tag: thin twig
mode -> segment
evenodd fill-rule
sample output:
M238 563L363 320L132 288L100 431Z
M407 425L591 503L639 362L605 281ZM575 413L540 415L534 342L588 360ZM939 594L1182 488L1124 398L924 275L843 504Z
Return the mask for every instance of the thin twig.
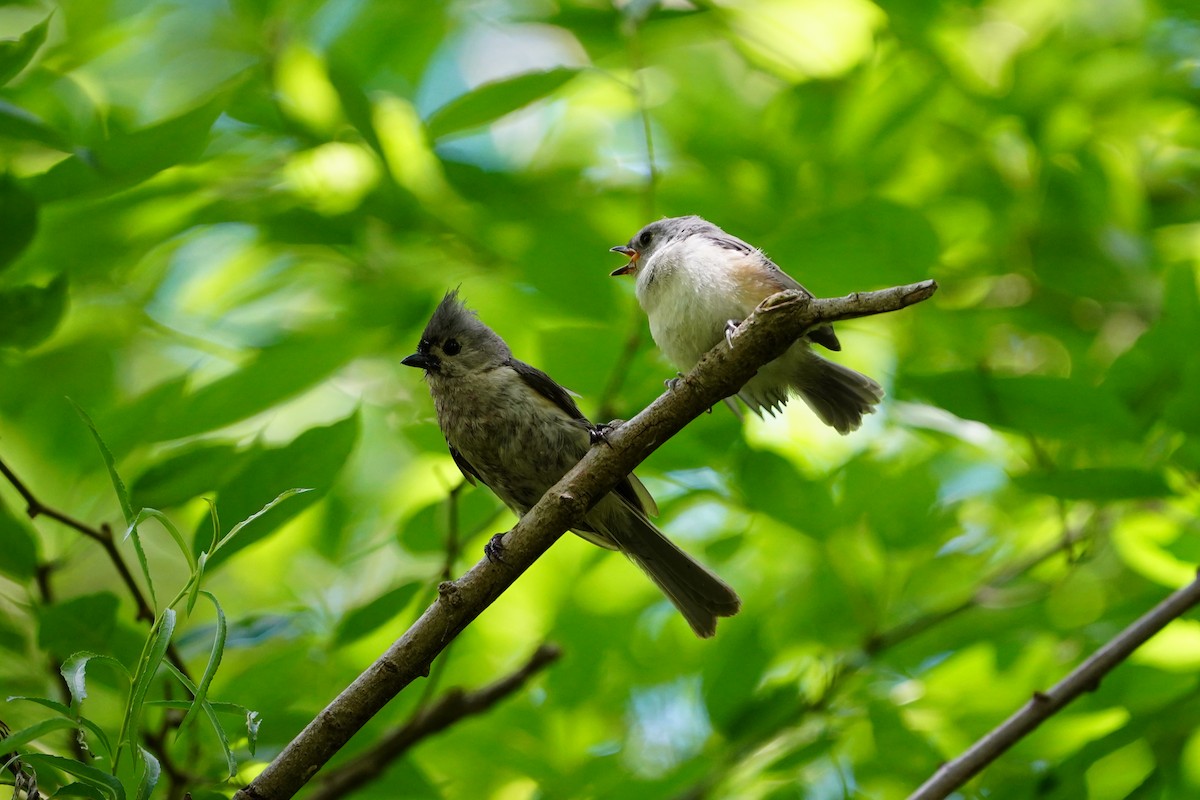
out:
M863 648L864 655L872 657L911 639L964 612L978 606L999 588L1024 575L1051 558L1065 551L1073 562L1072 552L1074 545L1089 538L1090 534L1086 530L1073 532L1066 528L1059 540L1026 558L1002 568L984 582L966 599L951 606L921 615L869 637Z
M0 473L7 479L26 502L26 514L33 520L41 515L57 521L100 544L133 598L137 611L137 619L153 624L155 614L133 575L121 557L111 527L106 523L97 528L89 525L42 503L8 466L0 458ZM168 647L168 658L184 675L190 677L185 662L172 642Z
M386 735L370 749L330 772L308 796L308 800L335 800L348 796L350 792L377 778L393 762L421 740L439 732L467 717L483 713L501 700L520 690L531 678L561 657L561 651L556 645L542 644L525 664L514 672L476 691L450 690L435 703L425 708L419 708L407 722Z
M1200 602L1200 576L1191 583L1171 595L1124 630L1071 672L1068 676L1046 692L1035 692L1027 704L978 741L959 757L939 768L933 776L910 796L909 800L938 800L949 796L1055 713L1083 693L1096 690L1104 676L1123 661L1143 643Z
M606 444L595 446L523 516L503 541L504 561L482 560L458 580L441 584L438 599L392 646L335 699L236 797L242 800L281 800L293 796L354 734L400 691L427 672L433 659L621 479L692 420L725 397L735 394L763 365L781 356L803 333L821 324L898 310L932 297L938 286L930 281L832 299L815 299L798 292L784 292L768 297L734 333L728 345L723 341L702 358L698 365L651 405L606 437Z

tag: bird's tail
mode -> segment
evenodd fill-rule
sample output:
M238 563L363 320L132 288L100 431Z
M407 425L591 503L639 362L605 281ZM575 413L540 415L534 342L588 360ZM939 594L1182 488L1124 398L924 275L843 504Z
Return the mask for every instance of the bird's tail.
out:
M789 387L796 392L820 419L843 435L859 428L865 414L871 413L884 396L883 388L870 377L823 358L804 344L798 344L780 358L764 367L739 393L739 397L756 413L774 413L785 404Z
M643 570L677 608L697 635L706 639L716 633L717 618L732 616L740 610L741 601L735 591L722 580L673 543L644 516L630 507L621 498L611 495L596 506L606 519L602 529L630 559Z
M804 401L824 423L834 428L843 435L859 428L865 414L871 413L884 396L883 388L874 380L867 376L841 365L827 360L810 351L811 359L806 359L803 369L797 373L793 386Z

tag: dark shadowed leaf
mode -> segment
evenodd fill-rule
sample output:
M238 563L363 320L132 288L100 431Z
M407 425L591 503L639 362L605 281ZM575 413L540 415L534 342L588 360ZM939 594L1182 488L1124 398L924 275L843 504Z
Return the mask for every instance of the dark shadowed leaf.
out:
M9 510L4 502L0 499L0 543L0 572L18 580L29 578L35 574L38 560L38 549L37 542L27 524L16 517Z
M1159 473L1129 468L1092 468L1086 469L1029 472L1014 478L1014 483L1026 491L1049 495L1070 500L1085 500L1110 501L1143 498L1155 498L1168 496L1172 493L1163 476Z
M0 318L5 322L0 328L0 346L5 346L28 349L40 344L54 332L66 310L68 302L68 280L66 274L58 274L46 287L20 286L0 290Z
M37 229L38 206L33 197L23 189L8 174L0 174L0 272L14 261L33 239Z
M0 87L7 83L25 68L45 41L51 17L47 16L44 20L31 28L15 40L0 40Z
M368 603L348 611L342 618L335 631L331 645L337 647L350 643L372 632L383 625L403 611L421 588L422 583L415 581L400 586L387 592Z
M129 492L137 507L168 508L180 505L205 493L213 491L224 482L225 477L238 471L243 461L252 451L242 451L232 445L221 443L200 443L175 452L148 469L133 482Z
M510 78L484 84L456 98L432 113L427 121L430 136L435 139L483 126L549 95L581 72L578 68L559 67L545 71L524 73Z
M115 133L89 150L72 156L60 162L46 172L30 180L30 191L43 202L77 197L87 194L108 192L136 184L166 169L199 156L206 145L211 127L228 102L228 93L222 93L201 105L180 115L134 131Z
M33 141L63 151L70 151L70 143L61 133L53 129L37 116L21 108L0 99L0 138L7 138L22 141Z
M69 654L83 650L103 653L108 649L116 622L116 615L119 604L118 598L109 591L77 596L41 609L39 615L38 643L40 647L56 655L59 660L65 660Z
M918 397L922 397L962 418L979 421L992 426L1050 438L1077 437L1090 440L1129 438L1137 434L1141 425L1105 387L1094 387L1080 380L1039 376L993 376L980 371L956 371L929 375L907 375L901 384Z
M301 335L264 348L241 369L200 388L182 400L182 407L166 421L156 435L161 439L175 439L219 428L253 415L312 386L354 357L362 342L332 333L328 335Z
M229 477L217 491L217 508L228 535L234 524L260 512L263 506L282 492L298 486L313 490L287 499L248 525L209 559L207 569L211 570L235 553L274 533L279 527L316 502L327 492L349 456L357 440L359 429L358 414L331 425L310 429L282 447L263 450L247 461L240 472ZM211 547L212 531L206 519L198 528L194 537L193 551L198 554Z

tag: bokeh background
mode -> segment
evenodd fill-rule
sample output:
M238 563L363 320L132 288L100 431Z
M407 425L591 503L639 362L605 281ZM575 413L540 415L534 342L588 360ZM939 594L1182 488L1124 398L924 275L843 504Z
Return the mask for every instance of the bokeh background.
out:
M268 511L207 565L204 585L220 600L229 629L210 699L242 704L262 715L255 756L236 717L224 720L245 782L423 610L440 579L474 564L486 539L514 522L484 488L461 488L418 372L400 367L436 302L452 286L526 359L578 393L593 418L630 417L656 397L673 370L656 354L614 246L655 217L696 212L757 245L818 295L831 296L934 277L942 289L929 304L840 326L843 362L882 381L890 398L858 433L839 438L797 403L778 419L741 421L719 406L661 448L639 471L662 507L661 526L740 590L745 610L702 643L630 563L568 535L457 640L426 681L406 690L331 766L353 756L450 686L477 687L515 670L542 641L561 645L564 657L500 706L420 744L353 796L389 798L898 798L1196 572L1200 452L1200 11L1191 0L727 0L712 2L280 0L34 0L0 5L0 457L45 503L93 525L125 523L96 441L67 398L90 414L138 508L160 508L199 552L212 544L211 499L225 531L290 487L313 488ZM963 797L1182 798L1200 795L1200 623L1184 618L973 782ZM80 649L135 663L149 631L99 546L48 519L30 520L8 483L0 491L0 694L64 698L56 666ZM231 795L219 744L202 718L160 744L182 774L163 777L158 794ZM160 601L184 584L187 562L153 521L140 529ZM115 739L127 690L113 669L93 669L84 712ZM195 674L204 669L216 629L211 603L181 614L174 641ZM0 717L16 731L54 715L45 706L0 702ZM70 735L56 730L30 748L75 759ZM184 699L164 676L152 696ZM44 791L71 779L43 768ZM120 553L144 584L130 540Z

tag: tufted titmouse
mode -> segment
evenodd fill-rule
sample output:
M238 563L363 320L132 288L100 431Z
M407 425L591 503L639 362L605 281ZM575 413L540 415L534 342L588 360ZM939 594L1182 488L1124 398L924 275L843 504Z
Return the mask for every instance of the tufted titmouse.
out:
M691 370L701 357L725 337L767 297L782 290L808 291L757 249L698 216L665 218L644 226L627 244L611 248L631 259L611 275L635 274L637 299L647 315L655 343L679 370ZM836 352L841 346L830 324L810 330L777 359L764 366L737 394L755 413L776 413L786 402L791 387L822 421L844 435L860 427L863 415L872 412L883 396L883 389L871 378L820 357L810 347L812 341Z
M523 515L586 453L599 432L579 410L569 393L543 372L514 358L506 343L458 300L456 291L450 291L435 310L414 353L401 361L404 365L424 369L438 421L453 458L468 481L482 480L518 517ZM735 615L741 604L736 592L670 541L649 521L647 514L656 513L653 499L632 473L591 508L574 532L603 548L621 550L646 572L683 615L696 634L705 638L714 635L718 617Z

